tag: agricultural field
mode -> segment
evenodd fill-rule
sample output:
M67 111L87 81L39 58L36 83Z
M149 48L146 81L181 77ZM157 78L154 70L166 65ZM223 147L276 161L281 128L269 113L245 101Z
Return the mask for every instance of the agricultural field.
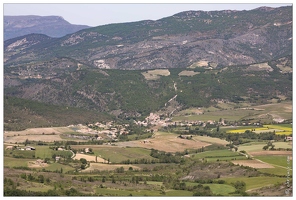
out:
M37 160L35 159L20 159L16 158L8 157L5 156L3 161L4 163L4 167L27 167L29 166L29 162L34 162Z
M104 145L78 145L80 146L73 145L72 148L74 149L79 147L80 148L92 148L92 149L94 153L93 155L85 155L83 156L88 156L90 158L89 161L94 161L96 156L106 161L108 160L108 158L111 163L121 163L122 161L140 159L151 159L150 152L150 150L144 148L132 147L123 147Z
M193 136L193 139L196 140L204 142L207 142L212 144L215 143L213 144L218 144L225 145L229 143L230 142L228 142L225 140L224 140L217 138L210 137L204 136Z
M139 169L137 170L142 169L134 165L128 165L112 164L95 163L90 163L90 167L86 168L88 169L82 170L82 172L99 171L113 171L121 167L123 167L124 170L127 171L131 168L134 169Z
M122 147L128 147L126 146L133 147L139 147L149 149L156 149L162 151L168 152L172 152L183 151L187 149L198 149L212 144L209 143L196 140L191 140L178 138L178 135L173 133L161 132L156 132L153 137L145 140L140 140L124 142L120 142L115 145Z
M107 163L108 161L102 158L97 156L97 157L93 155L89 155L77 153L73 158L73 159L77 160L81 160L79 159L83 158L90 162L96 162L103 163Z
M149 196L192 196L193 194L193 193L189 191L179 190L171 190L163 191L163 193L160 189L158 190L120 190L112 188L98 188L97 187L96 192L98 195L109 196L134 196L138 197Z
M190 154L190 157L195 160L203 160L208 162L225 161L239 160L243 160L248 159L243 155L242 155L237 152L235 152L228 150L224 149L226 150L218 150L202 152L194 154Z
M231 121L236 121L234 120L240 119L246 116L247 112L246 114L240 110L219 110L217 109L213 111L210 111L208 108L203 114L197 115L178 116L173 117L173 121L206 121L210 120L219 121L220 118Z
M289 167L293 166L292 165L292 155L282 156L284 155L275 155L269 156L271 155L266 155L264 156L256 156L253 158L260 160L264 162L269 163L276 166L281 166L285 168L287 168L288 163L289 163ZM288 159L289 161L286 160Z
M284 183L286 182L286 178L284 177L271 177L261 176L259 177L244 177L226 178L221 178L221 179L226 181L229 184L233 183L231 182L242 181L246 183L246 189L247 191L250 190L266 186L269 186L280 183Z
M259 160L236 160L231 162L237 165L247 166L258 169L265 168L274 168L273 166L267 163L262 162Z
M198 114L191 113L188 115L182 115L182 112L175 114L172 120L175 121L198 121L196 120L206 121L211 120L218 121L222 118L228 121L234 121L247 120L251 122L256 122L260 120L263 123L268 123L281 122L287 119L292 119L292 101L284 101L286 102L268 104L256 106L252 106L247 103L241 103L235 104L231 103L219 102L215 108L200 108L203 112L202 114L198 113Z
M248 143L242 144L238 146L238 151L246 151L249 155L253 156L262 155L292 155L292 151L278 151L272 150L274 151L268 150L263 150L263 148L266 144L266 142L252 142ZM271 143L276 146L275 147L276 149L280 148L287 149L292 149L292 146L290 142L273 142L275 143Z
M76 170L72 167L71 166L58 163L53 163L51 164L50 164L46 167L43 169L53 172L59 171L59 173L62 169L62 173L65 173Z
M286 151L292 148L292 141L287 141L280 135L267 135L277 139L271 142L277 150L263 150L269 139L256 138L259 132L273 130L277 133L292 133L292 124L265 125L261 127L256 126L230 127L220 126L220 130L213 125L208 128L196 125L188 127L184 126L180 124L166 128L160 128L152 133L148 133L144 131L129 135L122 141L113 141L109 139L103 142L72 139L64 137L66 134L77 135L74 129L66 127L56 127L37 129L29 129L18 132L5 132L4 155L5 182L6 188L11 188L11 183L15 184L17 189L29 192L43 192L43 194L56 194L66 196L70 194L77 196L131 196L191 196L201 194L205 196L239 196L246 195L265 187L277 187L285 184L287 172L286 164L288 155L292 162L292 151ZM247 110L228 110L230 105L221 101L220 105L225 107L225 111L211 106L206 110L202 108L189 108L178 113L179 117L197 117L208 116L212 120L211 114L221 112L215 119L220 120L224 114L233 114L231 120L242 116L241 111L245 112ZM242 134L247 130L257 133L254 138L240 138L241 134L232 134L239 129ZM239 192L234 184L238 180L246 184L245 188ZM35 151L18 150L27 146L35 147ZM243 141L232 147L230 140ZM258 109L250 112L263 112ZM238 138L227 137L232 135ZM87 147L91 152L86 152ZM57 150L59 146L63 150ZM288 173L292 176L292 170ZM283 191L276 193L281 195Z
M67 127L54 127L52 128L33 128L27 129L23 131L5 131L4 134L4 142L9 143L22 143L26 141L26 140L35 141L52 142L56 141L60 141L64 140L59 136L62 134L75 132L73 130Z
M282 125L263 125L263 127L253 126L249 126L245 127L245 126L234 128L227 128L227 133L243 133L246 131L250 131L260 134L258 133L274 132L278 135L286 135L288 136L292 134L292 126L289 126L292 124L284 124Z

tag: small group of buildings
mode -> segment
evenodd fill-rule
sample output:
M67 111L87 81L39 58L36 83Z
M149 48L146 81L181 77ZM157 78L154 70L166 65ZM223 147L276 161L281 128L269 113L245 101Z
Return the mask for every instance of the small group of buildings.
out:
M21 147L12 146L8 146L7 145L6 150L11 150L15 149L24 151L25 150L29 151L34 150L36 150L36 148L31 146Z

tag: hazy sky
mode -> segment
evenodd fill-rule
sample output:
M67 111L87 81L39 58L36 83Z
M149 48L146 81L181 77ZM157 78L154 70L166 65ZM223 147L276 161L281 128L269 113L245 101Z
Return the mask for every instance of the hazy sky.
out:
M47 1L30 1L26 2L9 0L10 1L4 1L3 8L3 15L31 15L48 16L53 15L62 16L64 19L73 24L79 24L83 25L96 26L113 23L118 23L145 20L155 20L170 16L179 12L190 10L202 10L206 11L219 10L250 10L261 6L278 7L290 5L293 3L278 4L280 3L264 3L264 1L260 1L260 4L256 4L255 1L248 1L249 3L228 3L232 1L219 1L224 3L214 3L210 0L206 1L181 1L185 3L180 3L180 1L147 1L152 3L133 3L133 1L118 1L124 3L116 3L116 1L106 1L109 3L105 3L102 1L94 1L99 3L94 4L93 1L83 1L84 3L80 1L49 1L52 3L44 3ZM191 2L201 2L203 3L189 3ZM138 2L144 2L142 1L135 1ZM239 0L234 2L240 2ZM168 2L174 2L172 3L166 3ZM208 4L203 2L209 2Z

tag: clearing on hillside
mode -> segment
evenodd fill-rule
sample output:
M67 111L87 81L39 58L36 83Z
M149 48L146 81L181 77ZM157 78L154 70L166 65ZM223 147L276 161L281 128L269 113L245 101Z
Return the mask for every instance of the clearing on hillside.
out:
M187 68L190 68L203 67L207 67L209 62L205 60L201 60L199 61L195 63L194 63Z
M196 72L187 70L185 70L181 72L177 75L182 76L193 76L197 74L200 74L200 72Z
M273 71L273 68L269 66L267 62L266 63L262 63L251 65L249 67L248 66L246 70L249 71L265 71L263 70L268 71Z
M160 76L168 76L170 75L170 71L167 69L154 69L156 70L151 70L144 72L142 72L142 74L145 78L147 80L156 80L160 78Z

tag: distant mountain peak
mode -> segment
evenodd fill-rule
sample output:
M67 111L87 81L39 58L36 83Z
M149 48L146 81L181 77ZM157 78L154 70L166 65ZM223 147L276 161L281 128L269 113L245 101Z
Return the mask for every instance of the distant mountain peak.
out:
M65 20L62 16L47 16L27 15L20 16L4 16L4 38L5 40L33 33L39 34L43 34L47 35L51 37L61 37L78 31L90 27L85 25L74 25Z

